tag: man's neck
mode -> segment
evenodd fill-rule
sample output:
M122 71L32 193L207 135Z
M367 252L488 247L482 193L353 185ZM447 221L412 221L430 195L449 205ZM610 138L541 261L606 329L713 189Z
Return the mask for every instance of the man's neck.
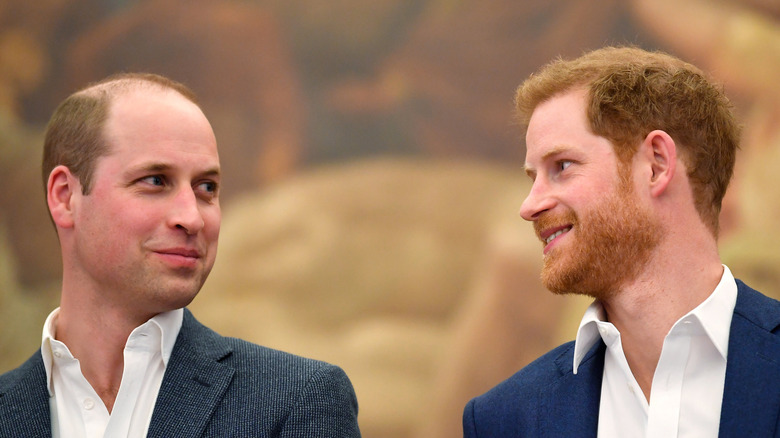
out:
M707 299L717 286L723 274L723 267L715 252L711 257L701 257L701 253L691 253L694 257L679 256L679 251L676 257L661 254L652 261L638 279L625 287L616 295L602 302L609 320L620 332L623 351L633 374L648 401L650 397L653 376L660 357L665 338L675 323L682 317Z
M121 383L124 367L124 349L131 332L145 321L126 318L122 311L108 308L93 309L88 305L81 305L68 300L63 296L55 330L55 338L64 343L79 362L82 374L102 400L110 414Z

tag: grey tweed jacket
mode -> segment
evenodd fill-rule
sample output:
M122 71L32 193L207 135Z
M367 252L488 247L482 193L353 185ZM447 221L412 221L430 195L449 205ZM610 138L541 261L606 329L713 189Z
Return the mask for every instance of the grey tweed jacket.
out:
M336 366L274 350L233 338L223 337L199 323L186 308L183 322L164 376L149 428L147 437L360 437L357 421L357 401L352 385L344 372ZM45 370L39 350L20 367L0 376L0 437L51 437L51 423Z

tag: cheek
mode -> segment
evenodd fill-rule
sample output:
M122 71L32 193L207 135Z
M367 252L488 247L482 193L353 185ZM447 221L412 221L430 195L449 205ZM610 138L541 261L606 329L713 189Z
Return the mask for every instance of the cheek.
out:
M104 208L85 213L76 226L78 233L80 251L91 254L90 257L94 257L93 262L99 260L99 265L108 266L114 266L123 264L129 253L133 252L138 246L137 237L139 233L135 218L128 211L118 212Z
M165 212L163 208L152 208L148 205L134 204L131 202L127 202L116 211L115 218L117 226L121 226L129 234L154 231L158 227L165 222Z
M86 197L80 208L77 226L81 225L83 230L88 230L95 234L95 238L101 240L120 240L138 227L145 216L147 221L150 215L140 207L120 197L107 195L106 196L97 193Z
M569 204L574 211L586 211L595 207L605 205L605 200L614 195L620 190L619 184L615 181L609 180L590 185L580 187L573 195L568 198Z
M209 241L215 242L218 238L221 225L221 211L217 209L213 211L207 211L203 213L204 225L204 231L205 235Z

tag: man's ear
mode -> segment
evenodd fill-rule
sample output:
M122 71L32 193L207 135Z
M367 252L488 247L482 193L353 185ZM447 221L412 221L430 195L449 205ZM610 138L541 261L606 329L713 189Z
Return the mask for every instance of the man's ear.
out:
M666 190L676 171L677 158L675 141L664 131L660 130L654 130L647 135L641 146L642 151L650 164L651 176L649 183L650 191L652 196L656 197L660 195Z
M53 221L58 228L68 228L73 226L73 208L74 194L81 190L81 187L76 176L64 165L59 165L52 170L49 176L47 184L47 203Z

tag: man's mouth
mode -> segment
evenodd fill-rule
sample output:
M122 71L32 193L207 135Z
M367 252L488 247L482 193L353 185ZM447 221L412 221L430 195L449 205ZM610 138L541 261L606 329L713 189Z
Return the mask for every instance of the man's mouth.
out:
M573 230L574 226L579 223L575 214L569 211L565 211L554 215L552 214L545 214L535 221L533 225L538 237L544 246L543 253L546 255L558 242L565 234Z
M152 250L159 258L171 267L178 269L184 268L188 269L192 269L198 266L204 256L204 253L195 248L189 247L165 247Z
M199 251L194 249L184 248L168 248L164 249L161 249L156 252L166 255L178 256L188 258L194 258L196 259L202 257Z
M568 226L555 232L550 235L545 239L544 238L545 244L549 244L551 242L556 238L561 235L571 230L573 228L570 226Z

